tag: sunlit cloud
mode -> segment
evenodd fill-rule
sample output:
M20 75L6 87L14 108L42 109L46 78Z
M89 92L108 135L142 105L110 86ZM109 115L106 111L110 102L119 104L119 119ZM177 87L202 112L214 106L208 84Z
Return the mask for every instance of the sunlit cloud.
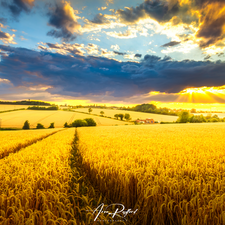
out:
M0 30L0 39L3 43L8 44L17 44L14 39L15 38L15 34L12 34L12 35L6 32L4 32Z
M179 101L197 103L225 103L225 86L215 87L208 87L204 86L206 87L194 88L188 88L178 93L179 95L178 99Z
M64 41L66 42L73 41L77 36L77 35L81 34L81 25L76 21L81 17L77 16L78 12L78 11L74 10L70 4L69 2L62 0L61 2L55 5L55 7L49 9L49 20L48 25L53 27L55 29L53 29L46 34L50 36L57 38L61 38L63 42Z
M114 32L116 31L112 32L105 32L107 35L115 38L126 39L138 37L137 36L136 32L138 31L132 30L127 30L124 32Z
M115 44L117 45L111 45L111 47L110 48L116 51L119 51L120 49L119 45Z

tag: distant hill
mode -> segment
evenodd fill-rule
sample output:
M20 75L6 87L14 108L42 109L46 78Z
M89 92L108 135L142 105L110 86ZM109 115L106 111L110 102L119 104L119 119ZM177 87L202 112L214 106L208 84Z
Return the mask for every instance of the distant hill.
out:
M14 102L6 101L0 101L0 104L9 105L36 105L41 106L39 105L47 106L51 106L51 104L46 102L38 101L28 101L24 100L26 101L12 101Z

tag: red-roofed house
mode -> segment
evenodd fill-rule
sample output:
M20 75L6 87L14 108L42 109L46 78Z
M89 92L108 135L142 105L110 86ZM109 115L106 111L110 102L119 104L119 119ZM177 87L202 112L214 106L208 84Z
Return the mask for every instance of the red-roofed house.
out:
M135 123L146 124L154 124L155 123L153 119L150 119L148 118L144 120L140 119L135 121L137 122Z

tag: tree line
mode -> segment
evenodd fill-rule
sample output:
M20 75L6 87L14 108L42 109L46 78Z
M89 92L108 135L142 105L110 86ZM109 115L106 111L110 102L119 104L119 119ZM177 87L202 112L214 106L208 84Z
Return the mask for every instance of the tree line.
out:
M97 125L95 121L93 121L95 120L91 118L88 118L84 119L79 119L75 120L70 124L67 123L67 121L64 125L64 128L75 127L91 126L95 126ZM26 129L30 129L30 124L28 120L26 120L22 128L23 129L28 130ZM36 126L36 129L45 129L44 125L40 123L39 122ZM47 128L55 128L54 123L50 123L50 126Z
M141 112L151 113L167 115L172 115L177 116L178 114L177 112L173 111L170 109L165 107L163 108L158 108L153 104L142 104L129 108L129 106L126 110Z
M209 114L206 116L201 115L203 114L199 115L194 115L190 113L187 111L184 111L180 112L178 116L179 116L179 117L176 122L179 123L195 123L212 122L225 122L225 117L223 118L219 118L216 114L212 116L212 114Z
M13 102L9 101L0 101L0 104L15 105L40 105L51 106L51 104L46 102L38 101L28 101L24 100L26 101L17 101Z
M58 110L59 109L58 106L43 107L37 106L31 106L26 109L31 110Z
M24 123L23 127L21 128L26 130L30 129L30 124L28 120L27 119ZM36 126L36 129L45 129L44 125L40 123L39 122ZM50 123L50 126L47 128L55 128L54 123Z

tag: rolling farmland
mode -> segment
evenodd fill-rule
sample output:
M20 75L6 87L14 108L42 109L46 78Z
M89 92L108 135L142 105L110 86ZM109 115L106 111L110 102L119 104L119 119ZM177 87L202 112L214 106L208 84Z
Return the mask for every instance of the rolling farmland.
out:
M62 128L65 122L71 123L72 122L76 119L93 118L96 122L98 126L107 126L119 124L117 125L124 125L129 123L117 120L110 119L102 117L96 116L81 113L66 111L57 110L59 111L49 110L24 110L22 111L17 111L13 112L3 113L0 116L1 122L1 126L7 128L5 127L21 128L26 120L30 121L31 128L35 128L38 122L39 123L40 123L47 127L53 122L55 123L55 127L58 128Z
M113 118L115 114L118 114L123 113L121 114L129 113L133 121L134 120L138 119L143 119L150 118L156 120L154 121L167 122L171 122L176 121L178 117L176 116L165 115L149 113L138 112L122 110L104 109L100 109L92 108L92 110L93 110L91 114L95 114L100 115L100 112L103 111L105 116L109 116ZM79 109L75 109L75 111L86 112L88 112L88 108L77 108Z

